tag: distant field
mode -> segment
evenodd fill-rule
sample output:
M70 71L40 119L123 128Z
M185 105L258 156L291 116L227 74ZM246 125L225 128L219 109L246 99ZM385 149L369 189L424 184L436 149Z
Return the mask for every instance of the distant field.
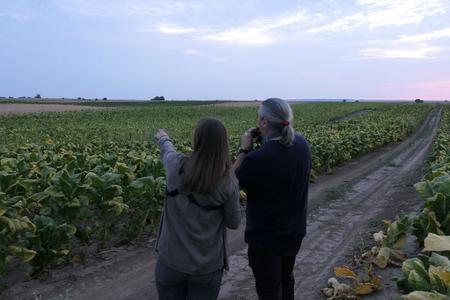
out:
M49 112L77 111L93 109L98 109L98 108L90 106L75 105L69 104L34 104L22 103L18 104L6 103L0 103L0 114L9 114L26 113Z

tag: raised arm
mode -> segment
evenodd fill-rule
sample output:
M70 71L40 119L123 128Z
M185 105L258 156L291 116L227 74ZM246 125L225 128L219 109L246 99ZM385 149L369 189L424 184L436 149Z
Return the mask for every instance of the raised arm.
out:
M178 158L179 154L175 149L173 145L172 141L168 135L164 130L160 129L159 129L157 133L155 135L155 139L159 146L160 150L160 158L166 170L169 164L169 163L174 161L177 156Z

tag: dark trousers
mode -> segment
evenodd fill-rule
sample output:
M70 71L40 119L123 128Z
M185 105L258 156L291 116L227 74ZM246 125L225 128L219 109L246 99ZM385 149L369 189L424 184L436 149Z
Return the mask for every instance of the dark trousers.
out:
M297 245L283 249L270 249L263 247L250 244L248 246L248 252L249 264L253 272L255 278L257 294L260 300L294 300L294 290L295 280L293 274L293 269L296 256L300 248L301 242Z
M155 277L157 288L158 296L160 300L184 300L188 299L193 300L216 300L218 296L220 288L223 269L212 273L199 275L192 275L177 271L167 266L158 259L155 269Z

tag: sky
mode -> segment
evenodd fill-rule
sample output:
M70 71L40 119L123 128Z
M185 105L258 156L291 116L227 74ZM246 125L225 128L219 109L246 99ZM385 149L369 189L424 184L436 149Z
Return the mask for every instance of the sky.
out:
M43 97L72 97L122 99L149 99L156 96L179 100L234 99L250 100L277 97L288 99L420 99L439 100L450 99L450 0L305 0L299 1L275 0L8 0L0 0L0 96L8 97L33 96L39 93Z

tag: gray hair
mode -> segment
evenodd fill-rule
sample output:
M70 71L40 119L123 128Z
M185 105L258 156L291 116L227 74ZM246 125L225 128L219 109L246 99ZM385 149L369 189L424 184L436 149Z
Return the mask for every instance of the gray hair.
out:
M295 132L292 125L293 117L293 113L291 108L289 104L285 101L281 99L277 98L270 98L262 102L258 113L261 118L264 118L272 129L280 133L281 137L279 142L284 145L288 146L292 145L294 140ZM286 121L290 123L286 125Z

